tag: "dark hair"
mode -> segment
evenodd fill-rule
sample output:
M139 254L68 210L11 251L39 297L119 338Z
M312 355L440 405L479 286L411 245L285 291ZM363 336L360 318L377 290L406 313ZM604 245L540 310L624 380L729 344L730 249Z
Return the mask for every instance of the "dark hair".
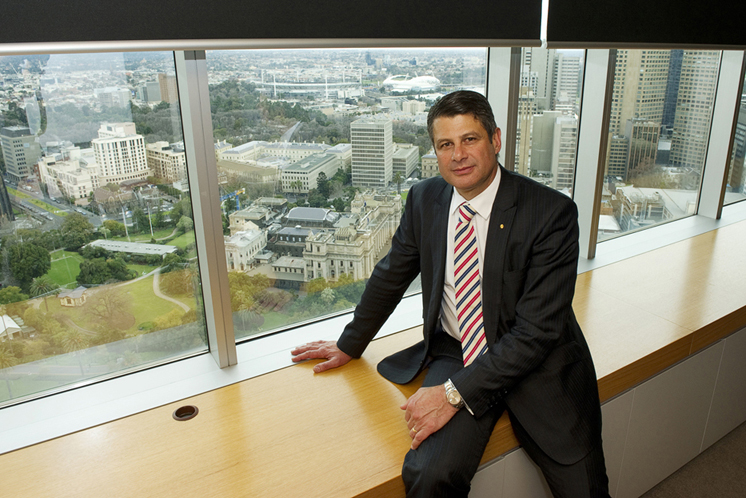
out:
M428 114L427 123L428 133L433 144L433 124L435 120L440 117L453 117L458 115L469 114L479 121L488 134L490 142L497 127L491 107L486 97L474 91L460 90L448 94L438 100L431 108Z

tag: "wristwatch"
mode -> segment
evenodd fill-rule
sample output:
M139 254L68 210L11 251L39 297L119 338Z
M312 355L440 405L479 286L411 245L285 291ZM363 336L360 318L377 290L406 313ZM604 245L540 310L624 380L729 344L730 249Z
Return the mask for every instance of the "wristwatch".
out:
M465 406L465 402L456 388L449 378L444 385L445 389L445 393L448 401L454 408L459 409L463 408Z

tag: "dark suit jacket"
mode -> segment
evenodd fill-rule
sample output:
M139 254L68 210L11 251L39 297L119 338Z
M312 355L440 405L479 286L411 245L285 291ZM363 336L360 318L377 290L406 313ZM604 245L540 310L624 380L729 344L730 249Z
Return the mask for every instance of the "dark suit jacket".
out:
M501 182L492 210L484 257L482 277L484 324L490 350L452 377L452 381L477 417L504 401L510 413L549 456L560 463L569 464L581 460L600 440L601 420L596 378L588 348L571 307L577 274L578 248L577 208L569 197L501 168ZM417 184L409 192L400 226L393 239L391 251L375 268L353 317L338 341L338 346L350 356L359 357L398 303L411 281L421 272L424 328L424 341L382 360L378 368L383 376L396 383L406 383L412 380L424 366L439 319L444 282L448 217L452 187L438 176Z

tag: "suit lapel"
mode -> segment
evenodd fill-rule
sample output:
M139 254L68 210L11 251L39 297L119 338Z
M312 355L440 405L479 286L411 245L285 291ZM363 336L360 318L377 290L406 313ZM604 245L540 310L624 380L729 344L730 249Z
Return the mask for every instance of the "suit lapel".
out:
M483 317L488 343L492 344L496 342L502 296L502 287L506 249L516 209L516 195L513 175L500 166L501 170L501 179L490 217L490 221L485 249L484 274L484 279L482 283L483 302L490 304L483 306Z
M444 182L444 188L435 198L433 208L431 240L427 241L431 245L433 276L433 290L428 308L429 312L429 323L434 327L439 317L444 285L448 222L448 214L453 190L452 186Z

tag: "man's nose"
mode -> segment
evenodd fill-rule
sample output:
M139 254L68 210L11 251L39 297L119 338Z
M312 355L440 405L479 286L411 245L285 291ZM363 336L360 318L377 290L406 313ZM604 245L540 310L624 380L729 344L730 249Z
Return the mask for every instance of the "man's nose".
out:
M452 157L454 161L459 161L465 158L466 157L466 153L463 147L463 145L459 144L455 144L453 150L453 155Z

